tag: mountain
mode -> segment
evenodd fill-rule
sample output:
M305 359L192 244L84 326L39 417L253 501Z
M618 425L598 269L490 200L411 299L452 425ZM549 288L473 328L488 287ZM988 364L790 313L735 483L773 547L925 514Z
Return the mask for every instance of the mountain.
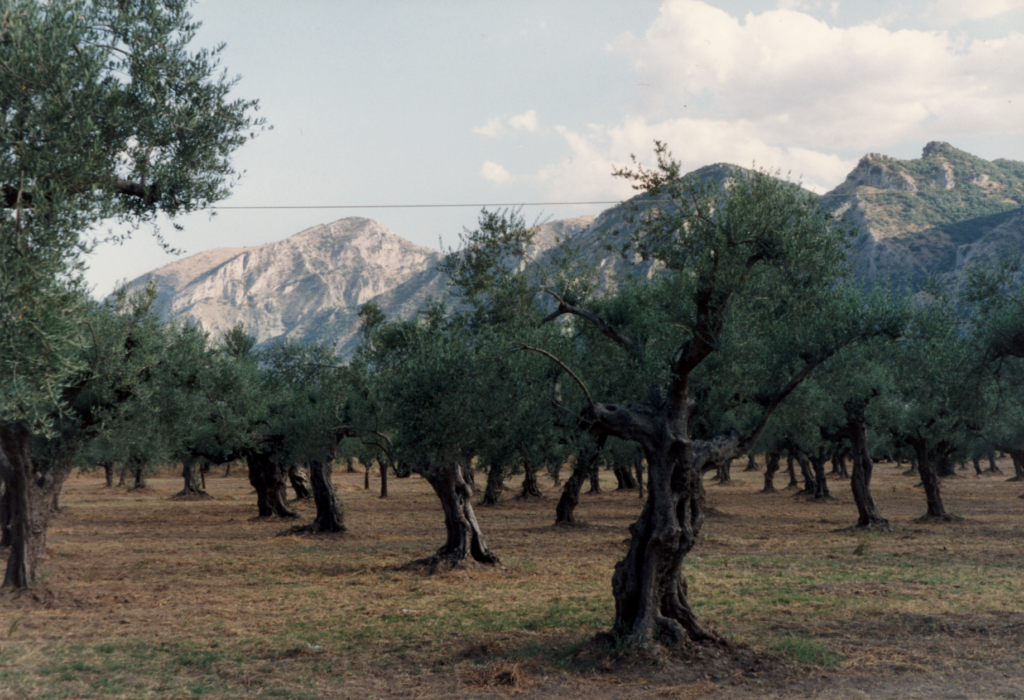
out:
M215 337L240 322L262 343L284 340L316 340L334 343L342 356L352 353L358 329L358 306L373 301L389 316L410 317L431 297L442 297L446 294L445 280L435 267L443 257L440 252L408 242L373 220L351 217L302 231L286 239L260 246L208 250L169 264L130 282L129 288L138 288L152 281L157 287L156 308L163 318L196 322ZM588 228L595 217L584 217L541 224L535 238L534 253L540 255L563 237L571 237Z
M331 341L342 356L350 354L357 342L358 306L372 300L390 317L410 317L430 298L446 295L445 278L435 269L443 254L406 241L370 219L348 218L302 231L286 239L261 246L209 250L169 264L130 283L134 286L156 281L158 309L165 318L188 319L216 335L241 321L260 343L283 339ZM875 153L865 155L843 183L819 198L823 206L855 223L860 231L850 253L856 275L868 283L918 284L934 274L958 284L971 265L985 265L1024 253L1024 163L1006 160L987 161L941 142L928 143L919 159L901 160ZM627 274L646 278L656 273L656 264L617 253L612 231L629 232L625 206L619 204L598 215L541 224L535 238L533 255L543 264L559 253L560 240L579 251L582 267L595 273L597 291L610 291ZM736 166L716 163L687 175L722 185Z
M215 337L240 321L261 343L282 339L321 339L324 326L334 328L342 338L356 334L357 307L395 288L425 270L432 269L443 256L434 250L407 242L371 219L350 218L311 228L280 241L256 247L213 249L172 263L129 283L134 288L152 280L157 283L157 310L166 318L185 319L200 324Z
M886 280L898 285L919 283L933 274L958 281L968 266L1024 252L1024 222L1021 215L1024 202L1024 163L1006 160L986 161L940 141L926 144L920 159L901 160L874 153L865 155L843 183L821 197L823 205L857 224L861 232L854 244L852 255L856 275L871 283Z

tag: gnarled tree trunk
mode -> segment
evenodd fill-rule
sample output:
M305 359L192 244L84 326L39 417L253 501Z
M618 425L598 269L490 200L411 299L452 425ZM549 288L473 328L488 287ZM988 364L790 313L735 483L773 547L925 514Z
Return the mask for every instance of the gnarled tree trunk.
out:
M616 436L632 438L642 445L648 464L648 497L640 517L630 528L630 545L626 556L616 565L612 583L616 609L612 635L635 647L642 648L657 644L660 639L677 642L687 637L694 640L715 640L719 639L699 622L688 601L686 579L682 570L683 559L694 545L703 523L703 470L735 456L742 450L735 432L708 442L688 439L688 424L692 403L682 406L686 414L667 420L651 409L636 406L624 407L597 404L590 409L605 427L613 428Z
M870 484L873 471L873 464L867 445L866 422L862 413L855 413L848 416L847 424L851 443L851 455L853 464L851 478L851 488L859 514L856 528L888 528L889 522L881 516L870 490Z
M637 484L630 467L615 466L613 472L617 480L617 486L616 490L631 490L637 487Z
M523 463L524 476L520 493L518 498L522 499L531 498L539 498L541 495L535 469L531 463L527 461Z
M727 459L716 466L716 474L714 478L718 483L725 483L731 481L731 474L730 474L732 459Z
M200 498L209 496L205 490L205 480L202 474L203 462L205 460L195 459L183 461L182 466L183 490L171 498L199 497Z
M986 473L997 474L1001 475L1002 472L999 468L996 463L995 450L990 450L988 454L989 467L986 471Z
M73 448L68 448L42 470L36 471L30 455L30 432L23 423L0 424L0 476L5 488L4 514L9 530L9 553L3 586L22 589L35 586L38 581L41 563L45 555L46 534L55 498L72 469Z
M925 492L927 505L927 512L924 518L934 520L951 521L952 517L945 510L940 491L940 480L933 466L935 462L946 456L951 449L947 441L940 441L935 448L929 448L926 440L916 438L909 441L915 450L918 469Z
M754 472L758 471L758 468L755 457L752 453L747 456L747 464L745 468L744 467L744 472Z
M10 518L12 510L12 506L10 503L13 493L4 483L2 476L0 476L0 548L6 548L10 546L11 540L11 523Z
M571 475L566 481L556 509L556 524L571 524L576 522L574 515L575 508L578 504L582 484L587 479L594 468L599 454L604 445L605 438L601 437L596 445L586 445L580 448L576 457Z
M1014 466L1015 476L1007 480L1008 481L1016 482L1024 480L1024 451L1018 450L1007 450L1007 451L1011 458Z
M289 467L287 474L288 479L295 493L296 500L309 500L313 495L309 475L305 466L300 464L294 464Z
M504 487L503 481L504 471L499 465L491 465L487 471L487 481L485 491L480 504L489 506L499 504Z
M301 528L295 528L299 532L322 533L338 533L346 531L344 524L344 510L337 498L335 490L331 481L332 469L332 462L329 458L325 461L309 460L310 480L313 500L316 506L316 517L311 524Z
M134 464L131 469L134 479L132 487L131 485L131 490L145 489L147 486L145 479L145 468L139 465L138 460L133 460Z
M113 462L105 462L100 466L103 466L105 478L105 486L108 488L113 488L114 484L113 480L115 465Z
M797 462L799 464L804 483L803 487L799 493L813 496L816 492L817 488L816 479L807 456L803 451L795 450Z
M800 488L795 469L795 458L792 452L788 452L786 457L787 463L787 469L790 479L786 489L789 490L797 490Z
M764 476L764 487L761 493L770 493L775 492L774 481L774 477L780 468L781 456L779 452L770 452L766 458L766 468Z
M827 484L827 479L825 469L825 464L830 457L824 448L820 448L817 455L811 454L810 459L814 477L814 499L819 500L830 499L832 497Z
M595 462L590 471L589 476L590 488L587 493L601 494L599 465Z
M439 464L428 462L422 465L415 465L411 468L425 477L441 501L447 535L445 544L431 557L415 563L425 565L432 572L456 568L470 559L483 564L495 565L500 563L498 557L492 553L486 545L472 506L472 487L464 475L464 469L458 463Z
M288 470L270 453L249 452L245 455L250 483L257 492L257 501L258 513L260 517L270 517L275 516L289 518L299 517L297 513L286 506L286 482Z

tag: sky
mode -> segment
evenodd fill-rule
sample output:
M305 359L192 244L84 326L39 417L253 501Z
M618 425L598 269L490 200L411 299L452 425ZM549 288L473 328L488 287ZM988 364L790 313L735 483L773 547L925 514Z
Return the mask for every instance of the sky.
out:
M686 172L716 162L773 169L822 193L841 183L865 152L915 159L928 141L941 140L986 159L1024 160L1024 0L516 0L291 0L201 0L192 9L202 24L195 47L226 44L221 60L229 75L240 76L233 95L257 100L270 127L237 151L233 163L242 176L221 208L180 218L181 232L164 223L160 230L185 256L212 248L254 246L282 239L307 228L350 216L371 218L414 243L437 249L457 245L460 231L475 228L481 205L522 204L527 222L598 214L610 204L562 204L573 202L617 202L632 195L628 183L611 175L632 158L650 164L655 140L665 141ZM89 257L87 278L97 298L108 295L116 285L174 261L143 227L122 245L102 244Z

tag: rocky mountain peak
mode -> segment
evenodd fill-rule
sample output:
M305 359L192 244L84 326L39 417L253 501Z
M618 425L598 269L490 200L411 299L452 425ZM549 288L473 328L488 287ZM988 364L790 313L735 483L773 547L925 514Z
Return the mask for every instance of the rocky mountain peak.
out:
M918 188L914 178L902 169L896 159L877 153L869 153L862 157L857 166L849 174L844 182L833 190L831 194L845 194L852 193L861 188L870 188L874 190L887 190L907 192L917 192Z
M158 307L166 317L185 319L198 324L215 336L241 321L260 343L276 339L307 337L311 328L338 309L352 309L398 286L425 269L433 268L442 256L437 251L410 243L371 219L352 217L304 230L286 239L260 246L237 249L217 249L176 261L130 283L137 287L152 279L158 283Z

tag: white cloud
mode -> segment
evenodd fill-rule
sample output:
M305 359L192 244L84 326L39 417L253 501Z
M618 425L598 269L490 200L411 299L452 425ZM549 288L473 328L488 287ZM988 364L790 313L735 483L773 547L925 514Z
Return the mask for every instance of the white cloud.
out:
M834 27L805 13L782 9L747 15L741 20L698 0L668 0L642 39L624 34L609 47L630 59L640 80L650 84L661 100L659 107L672 113L699 100L710 105L710 116L732 122L744 120L755 124L760 138L769 143L784 143L829 150L869 146L877 149L904 139L1004 129L1020 130L1021 119L1012 128L1009 110L996 108L998 99L1024 100L1024 85L1010 67L1024 65L1024 34L1010 33L1001 40L958 44L944 32L909 30L893 31L871 24L846 28Z
M475 127L472 129L473 133L479 134L491 137L497 137L504 131L503 126L500 118L493 118L481 126Z
M1016 10L1024 8L1024 0L936 0L929 5L927 14L937 18L941 23L956 24L963 21L982 20Z
M536 133L539 129L536 110L529 110L523 114L514 116L508 119L508 125L517 130L524 129L529 132Z
M489 181L499 184L507 182L511 179L511 174L505 168L498 164L491 161L485 161L481 169L480 173L483 178Z
M686 171L717 162L777 169L822 193L841 183L861 155L911 141L947 140L957 146L957 136L1024 133L1024 82L1020 81L1018 67L1024 65L1024 33L1008 31L998 40L972 41L940 31L892 30L875 22L843 28L794 9L775 9L739 18L699 0L665 0L657 17L642 37L624 34L607 47L631 62L646 101L632 104L634 112L611 124L556 128L570 155L536 170L531 179L546 184L549 196L562 200L619 199L632 195L627 183L609 176L615 166L628 165L631 153L649 163L654 139L667 142ZM978 16L1008 7L1008 0L982 0L969 15ZM529 112L507 121L511 128L527 128ZM807 5L799 0L779 0L789 8ZM837 1L827 4L836 13Z
M549 183L552 196L568 200L595 199L624 199L634 194L627 182L610 177L613 169L631 164L630 157L635 154L640 162L650 165L654 139L668 143L676 160L680 161L685 172L715 163L724 162L743 166L774 169L817 192L824 192L840 183L856 164L856 160L846 160L827 152L798 146L784 147L767 143L758 136L756 124L710 119L679 119L649 124L644 118L632 117L613 127L592 125L584 132L576 132L560 126L555 129L564 139L572 154L566 161L546 166L537 173L536 179Z
M539 128L536 110L529 110L525 113L513 116L503 121L502 118L496 117L488 120L484 125L472 128L473 133L494 137L503 136L506 132L506 125L514 130L524 130L531 133L537 133Z

